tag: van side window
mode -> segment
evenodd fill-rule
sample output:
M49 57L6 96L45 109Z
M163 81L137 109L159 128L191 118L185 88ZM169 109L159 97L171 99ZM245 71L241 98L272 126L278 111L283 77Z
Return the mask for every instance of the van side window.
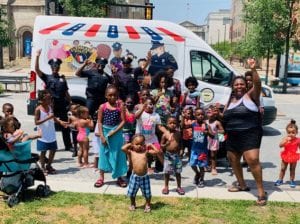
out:
M230 84L232 73L229 69L225 67L225 65L220 62L217 58L210 54L205 52L197 51L192 51L190 52L191 60L191 67L192 75L198 79L199 80L211 83L220 85L227 86Z

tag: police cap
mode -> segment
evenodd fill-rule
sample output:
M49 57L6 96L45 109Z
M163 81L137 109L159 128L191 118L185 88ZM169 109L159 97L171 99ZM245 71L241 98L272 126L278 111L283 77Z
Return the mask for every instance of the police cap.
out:
M52 58L54 59L50 59L48 62L48 64L52 67L60 67L60 66L62 62L62 60L58 58Z
M125 64L131 64L133 60L132 59L131 57L125 56L127 57L122 57L122 63Z
M153 50L161 46L164 46L164 43L160 43L159 41L152 41L152 45L150 49L151 50Z
M102 67L106 66L106 65L108 62L109 61L105 58L101 58L103 57L99 58L96 58L95 63L101 65Z

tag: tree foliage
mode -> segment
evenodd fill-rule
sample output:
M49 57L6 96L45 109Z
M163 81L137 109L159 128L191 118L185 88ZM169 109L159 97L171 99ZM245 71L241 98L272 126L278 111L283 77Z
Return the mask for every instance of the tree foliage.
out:
M106 16L106 8L108 4L112 4L116 1L110 0L59 0L60 3L66 11L68 15L72 16L89 17L102 17Z
M244 20L248 25L248 31L247 35L242 43L243 49L247 49L248 53L253 56L260 57L267 57L267 53L274 54L283 54L287 28L289 23L289 9L287 4L287 0L253 0L245 2L244 7L244 14L243 16Z
M234 43L230 44L230 42L226 41L225 42L221 42L211 45L212 48L220 54L223 58L228 59L229 59L232 54L232 49L235 47L232 47L236 44Z
M6 47L12 44L13 42L9 36L10 24L6 17L6 13L5 9L2 8L2 6L0 6L0 46L2 47Z

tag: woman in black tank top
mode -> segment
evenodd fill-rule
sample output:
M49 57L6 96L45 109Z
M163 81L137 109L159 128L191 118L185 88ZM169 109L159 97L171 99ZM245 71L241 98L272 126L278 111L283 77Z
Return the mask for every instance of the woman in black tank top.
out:
M259 76L256 71L255 66L256 64L254 59L249 59L248 63L252 71L253 88L247 90L245 78L241 76L236 76L232 83L232 95L225 109L224 116L224 127L227 134L227 139L226 146L228 157L235 175L237 179L238 185L231 187L227 190L231 192L246 191L250 191L244 180L242 167L240 161L243 155L248 164L256 182L258 193L258 200L256 201L257 205L265 205L267 200L263 185L261 165L259 159L259 151L262 135L262 129L259 110L258 109L259 105L256 105L259 101L261 90L261 82Z

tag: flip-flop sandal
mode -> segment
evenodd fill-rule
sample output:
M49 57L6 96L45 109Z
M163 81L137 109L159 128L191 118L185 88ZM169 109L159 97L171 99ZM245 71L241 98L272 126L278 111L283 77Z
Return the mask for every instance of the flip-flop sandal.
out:
M99 179L95 182L94 186L95 188L99 188L103 186L104 184L104 180L103 179Z
M185 193L186 192L182 189L184 188L177 188L176 191L179 195L184 195Z
M256 205L261 206L265 206L267 203L267 197L265 196L261 196L263 197L258 197L257 202L256 200Z
M258 196L257 198L256 205L259 206L265 206L267 203L267 198L268 200L267 193L266 191L264 196Z
M150 213L151 211L151 207L147 205L146 204L144 211L146 213Z
M242 191L246 192L250 191L250 188L248 187L242 188L238 186L232 186L227 190L230 192L241 192Z
M117 182L117 184L118 186L123 188L127 187L127 183L122 179L118 179Z
M131 205L129 208L129 211L135 211L136 210L136 206L135 205Z
M42 169L44 176L48 176L48 171L46 169Z
M46 168L49 174L56 174L56 169L55 169L51 166L47 166Z
M169 189L165 187L164 189L163 187L162 194L167 195L169 194Z

